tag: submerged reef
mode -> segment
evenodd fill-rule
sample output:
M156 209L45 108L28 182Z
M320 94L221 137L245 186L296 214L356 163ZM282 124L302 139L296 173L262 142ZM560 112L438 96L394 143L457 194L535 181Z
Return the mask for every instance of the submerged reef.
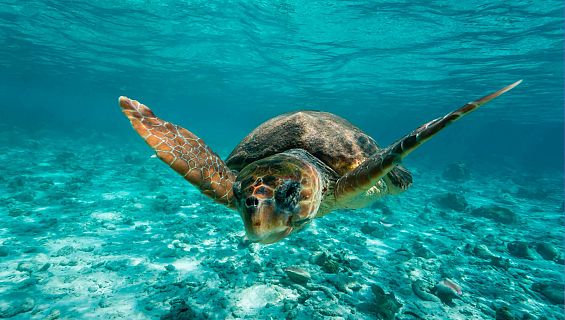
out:
M44 134L40 140L22 137L23 144L0 143L0 157L5 165L2 169L0 220L0 318L23 319L67 319L95 317L103 319L515 319L563 319L563 216L562 172L537 175L545 187L542 195L515 184L506 176L473 173L461 162L446 169L416 170L417 182L404 194L386 199L370 208L335 212L313 222L309 228L275 245L251 244L245 237L241 220L236 212L214 204L186 183L137 143L128 144L108 137L65 139ZM123 155L114 150L135 150Z

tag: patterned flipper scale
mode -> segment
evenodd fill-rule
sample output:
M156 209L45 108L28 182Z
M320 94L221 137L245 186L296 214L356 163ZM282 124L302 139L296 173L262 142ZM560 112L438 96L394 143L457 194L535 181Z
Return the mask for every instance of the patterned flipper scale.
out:
M235 176L218 155L213 152L202 140L189 131L181 127L165 121L159 118L146 106L126 97L119 97L119 104L123 113L127 116L136 132L144 139L147 144L155 150L157 157L167 164L203 193L217 202L233 208L233 200L232 185L235 180Z
M402 159L447 126L452 123L490 101L517 86L522 80L514 83L480 99L466 104L462 107L442 117L431 121L423 125L394 143L385 149L379 151L364 162L354 170L346 174L338 180L334 193L338 202L346 202L364 192L374 185L396 166L400 163Z

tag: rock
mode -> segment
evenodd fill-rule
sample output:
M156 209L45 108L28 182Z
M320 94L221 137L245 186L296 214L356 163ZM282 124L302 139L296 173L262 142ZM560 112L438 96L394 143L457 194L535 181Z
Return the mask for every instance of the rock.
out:
M496 311L495 320L512 320L516 319L511 313L508 307L506 306L502 306L504 307L497 308Z
M95 247L94 245L86 245L79 247L78 250L84 252L90 252L94 251Z
M325 252L321 253L317 253L313 258L313 262L318 265L321 266L322 270L328 273L335 273L339 272L339 270L340 266L337 258L333 255L329 253Z
M154 251L154 256L160 258L172 258L176 257L177 254L175 250L167 247L165 246L159 248Z
M527 199L543 200L547 199L548 195L548 191L543 189L537 188L530 188L522 187L523 186L519 187L516 193L516 196Z
M353 257L353 258L348 259L348 265L351 269L356 271L361 269L363 266L363 261L357 258Z
M59 249L56 253L52 254L52 257L56 257L67 256L75 252L75 248L69 245L68 245Z
M379 286L374 284L370 287L375 297L375 311L378 316L385 320L390 320L395 319L395 316L398 312L402 306L402 305L396 298L393 292L387 293Z
M171 308L169 313L161 316L160 320L191 320L196 318L196 313L192 309L182 298L176 298L170 301Z
M513 241L507 244L507 248L510 254L516 257L530 260L534 260L534 258L531 251L528 246L528 243L523 241Z
M486 245L481 244L473 247L472 252L473 255L477 257L482 259L489 260L495 257L495 256L489 249Z
M448 194L441 195L435 198L435 202L442 208L462 212L467 208L468 204L466 200L463 195L452 193L446 193Z
M107 270L113 271L117 271L125 268L128 264L128 260L124 260L126 259L122 260L114 260L106 262L104 266Z
M382 201L377 201L370 207L373 209L381 210L381 214L388 216L392 215L394 213L386 203Z
M444 171L442 175L444 179L452 181L458 181L456 182L467 180L470 178L470 171L464 163L458 162L459 163L454 163L447 166Z
M541 256L546 260L551 260L551 261L555 260L558 256L559 255L558 251L552 244L543 242L538 242L535 247L537 253Z
M361 227L361 232L367 235L370 235L376 238L377 238L381 239L386 237L386 232L385 228L381 223L374 221L366 221Z
M517 220L517 216L514 212L509 209L502 207L494 205L484 206L475 209L471 211L471 215L488 218L495 221L502 223L507 224L515 223Z
M564 284L558 282L549 281L545 282L535 282L532 286L532 290L541 293L547 300L553 304L558 305L563 305L565 301Z
M44 272L42 271L46 271L51 267L51 263L46 263L37 271Z
M24 262L26 261L18 263L18 264L16 268L17 271L31 273L33 268L33 266L31 262Z
M54 309L43 319L46 320L55 320L60 318L61 314L60 310L56 309Z
M289 279L298 284L306 284L311 278L311 277L310 273L305 270L302 269L297 267L289 267L284 269L285 272L289 278Z
M4 246L0 246L0 257L4 257L8 256L9 252L9 250Z
M421 299L425 301L440 302L440 298L430 293L430 289L422 280L413 281L411 286L414 293Z
M101 308L107 308L111 306L112 305L108 302L107 298L103 297L99 300L98 306Z
M174 271L175 270L176 270L175 266L171 264L169 264L165 266L165 269L170 272Z
M427 259L434 257L435 255L434 253L422 244L418 242L415 242L412 246L413 252L415 256Z
M31 296L24 293L16 292L10 293L3 293L0 296L0 318L9 318L19 314L31 311L35 305L35 301Z
M495 267L500 268L504 270L508 270L511 266L510 259L505 258L497 256L495 256L491 258L490 264Z
M433 292L441 301L449 305L453 305L452 300L460 297L462 293L461 287L452 280L447 278L442 280L434 287Z

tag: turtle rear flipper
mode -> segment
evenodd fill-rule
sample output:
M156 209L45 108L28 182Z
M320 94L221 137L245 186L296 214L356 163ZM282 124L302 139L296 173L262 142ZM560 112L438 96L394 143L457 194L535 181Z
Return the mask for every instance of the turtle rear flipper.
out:
M462 107L442 117L431 121L423 125L386 148L377 152L351 172L346 174L338 180L334 193L338 203L345 203L365 192L374 185L388 173L399 164L402 159L432 137L441 130L453 122L468 114L497 97L510 90L522 82L520 80L478 100L466 104Z
M122 112L126 115L137 132L156 153L158 157L200 190L204 194L220 203L233 207L232 197L233 199L232 185L235 180L235 176L218 155L213 152L202 140L188 130L158 118L148 107L126 97L120 97L119 102Z

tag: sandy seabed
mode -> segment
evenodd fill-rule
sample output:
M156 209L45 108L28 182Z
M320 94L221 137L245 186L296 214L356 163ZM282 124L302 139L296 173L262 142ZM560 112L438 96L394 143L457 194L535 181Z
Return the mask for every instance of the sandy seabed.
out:
M0 151L0 318L27 319L403 319L563 319L564 259L563 172L532 174L502 170L489 175L477 174L461 165L439 168L411 168L415 182L411 189L400 196L390 197L365 210L337 211L316 221L306 230L282 242L268 246L249 243L245 238L242 223L237 213L210 201L151 155L151 151L140 143L120 143L107 137L63 138L45 136L39 139L22 136L19 141L2 141Z

